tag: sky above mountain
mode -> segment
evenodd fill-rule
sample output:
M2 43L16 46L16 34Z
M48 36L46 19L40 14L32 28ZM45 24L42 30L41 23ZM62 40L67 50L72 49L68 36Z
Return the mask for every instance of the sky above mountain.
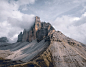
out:
M29 29L33 23L34 22L34 18L35 16L39 16L41 19L41 21L43 21L49 22L53 25L56 30L59 30L67 36L72 38L85 44L86 44L86 28L85 30L86 26L86 0L0 0L0 37L1 37L5 36L9 38L10 42L16 42L18 34L22 31L23 31L24 28L28 28Z

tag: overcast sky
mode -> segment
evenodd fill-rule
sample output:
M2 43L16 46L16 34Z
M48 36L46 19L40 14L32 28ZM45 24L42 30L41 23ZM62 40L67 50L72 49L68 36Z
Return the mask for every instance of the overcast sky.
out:
M29 29L31 25L32 25L34 21L34 17L37 16L38 16L42 19L40 20L43 21L49 22L53 25L55 29L60 31L66 35L67 36L83 43L86 44L86 0L0 0L0 37L6 36L7 37L8 37L11 42L16 42L18 34L22 31L23 31L24 28L28 28Z

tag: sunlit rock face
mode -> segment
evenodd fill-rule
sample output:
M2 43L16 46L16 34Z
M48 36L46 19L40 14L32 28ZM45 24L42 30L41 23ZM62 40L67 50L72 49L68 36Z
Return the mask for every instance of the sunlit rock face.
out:
M21 32L18 36L18 42L31 42L36 39L37 39L38 42L42 40L48 36L48 34L51 30L55 30L51 25L50 23L42 22L41 22L39 17L37 16L36 15L34 25L30 28L32 29L26 30L25 28L22 34Z

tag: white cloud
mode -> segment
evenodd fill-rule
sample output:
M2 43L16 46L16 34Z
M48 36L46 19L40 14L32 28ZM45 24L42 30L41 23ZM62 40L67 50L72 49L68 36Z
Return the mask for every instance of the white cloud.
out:
M83 14L82 15L78 21L76 21L74 25L77 26L79 26L86 23L86 12Z
M14 1L19 5L23 5L32 4L36 1L34 0L16 0L18 1Z
M7 17L12 17L10 18L14 17L12 18L16 17L17 18L21 17L22 13L18 10L20 6L23 5L32 4L36 1L34 0L17 0L19 1L10 0L10 3L8 2L9 0L1 0L0 3L0 21L3 20L1 21L6 20L7 20ZM21 4L21 5L20 5L20 4Z
M86 38L86 18L85 13L80 17L75 17L67 16L57 17L55 21L55 22L50 23L55 27L56 30L60 30L62 32L67 36L72 38L76 40L86 44L86 40L85 42Z
M14 4L11 4L4 0L3 1L1 0L0 3L0 21L7 20L7 17L13 17L13 14L10 14L18 10L18 5Z
M23 9L22 7L22 11L24 11L28 10L27 6L26 5Z
M4 36L10 39L8 40L11 42L16 42L16 39L12 38L17 34L18 34L23 30L19 27L15 27L11 25L9 25L11 24L6 21L2 22L0 22L0 37L4 37Z
M23 5L32 4L36 1L34 0L17 0L19 1L11 0L0 0L0 37L1 37L5 36L9 38L10 42L16 42L18 34L25 28L31 28L29 27L33 24L34 20L34 15L31 14L31 15L26 14L22 13L19 11L19 7Z
M22 18L21 19L15 18L8 18L8 21L12 26L19 27L23 29L30 29L30 28L33 24L35 21L35 17L36 16L32 15L23 14Z
M82 16L82 17L86 16L86 11Z

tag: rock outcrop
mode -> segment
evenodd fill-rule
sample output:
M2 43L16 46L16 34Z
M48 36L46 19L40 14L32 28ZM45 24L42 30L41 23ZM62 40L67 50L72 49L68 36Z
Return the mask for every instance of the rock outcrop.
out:
M22 41L23 33L22 35L22 31L18 36L18 40L16 41L21 42Z
M7 37L1 37L0 40L0 42L8 42L8 41Z
M42 22L41 22L39 17L36 16L35 18L35 22L33 26L32 25L31 29L27 30L25 28L22 34L22 32L18 35L18 39L17 42L23 42L27 41L28 42L33 42L31 41L37 39L38 42L42 40L47 37L49 33L51 30L55 30L51 25L50 23Z

